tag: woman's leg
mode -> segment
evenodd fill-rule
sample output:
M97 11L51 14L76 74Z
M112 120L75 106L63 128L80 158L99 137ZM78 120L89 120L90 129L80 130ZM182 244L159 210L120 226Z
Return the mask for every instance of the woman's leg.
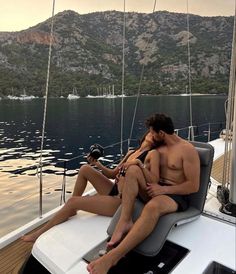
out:
M143 194L141 198L146 199L145 193L146 183L143 173L139 167L135 165L131 166L130 166L126 173L124 185L122 195L122 206L120 218L117 224L110 241L109 240L108 246L113 246L120 242L123 237L131 228L133 224L132 218L132 214L136 197L139 195L137 194Z
M52 219L41 228L35 232L31 234L22 237L22 240L27 241L33 242L43 233L52 227L67 220L70 217L74 215L77 210L81 210L101 215L106 216L113 216L117 209L121 203L120 199L116 197L108 196L97 195L95 196L73 197L70 198L67 202L56 214Z
M100 195L108 195L111 190L113 186L113 184L108 178L98 171L94 169L94 168L87 164L88 165L83 165L80 169L77 177L76 182L74 187L73 196L82 196L87 185L88 180L89 181Z

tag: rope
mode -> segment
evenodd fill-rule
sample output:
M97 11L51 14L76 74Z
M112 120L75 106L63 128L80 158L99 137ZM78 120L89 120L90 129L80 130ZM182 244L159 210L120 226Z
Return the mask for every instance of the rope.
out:
M188 60L188 80L189 98L189 111L190 123L191 131L190 140L194 141L193 123L192 112L192 95L191 78L191 61L190 57L191 57L190 49L190 45L189 24L189 9L188 0L187 1L187 34L188 40L187 44Z
M134 125L135 120L138 106L139 101L141 92L141 86L143 79L144 72L144 68L145 64L143 63L141 71L140 79L138 87L138 94L137 94L135 106L134 111L131 127L129 138L130 139L132 139L132 137ZM146 43L144 48L144 52L146 51L147 47L149 44L150 40L150 36L149 36ZM156 3L157 1L155 0L154 2L154 6L152 11L152 15L155 12L156 8Z
M122 88L121 105L121 115L120 138L121 138L120 141L121 145L120 146L120 158L124 157L123 156L123 136L124 118L124 93L125 75L125 47L126 29L126 1L124 0L123 15L123 36L122 53Z
M55 0L53 0L52 16L51 21L50 40L49 50L48 59L47 72L46 85L45 96L44 111L43 116L42 135L41 140L40 159L39 163L40 171L40 192L39 197L39 217L42 218L42 187L43 183L42 174L42 158L44 143L45 132L46 118L47 110L48 94L49 80L50 74L51 54L52 50L53 34L54 13L55 9Z

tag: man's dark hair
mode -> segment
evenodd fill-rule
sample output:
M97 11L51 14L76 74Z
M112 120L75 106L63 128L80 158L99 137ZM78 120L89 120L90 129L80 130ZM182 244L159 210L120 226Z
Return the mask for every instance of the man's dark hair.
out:
M174 126L171 118L163 114L156 113L148 118L147 118L146 122L146 126L149 128L152 127L154 131L158 132L157 133L161 130L168 134L173 134L174 132Z

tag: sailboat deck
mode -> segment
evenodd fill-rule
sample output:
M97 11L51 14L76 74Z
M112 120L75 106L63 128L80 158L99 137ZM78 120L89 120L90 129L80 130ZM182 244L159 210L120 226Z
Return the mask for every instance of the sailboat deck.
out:
M23 241L19 239L4 248L0 250L0 265L1 273L4 274L11 274L18 273L18 272L28 256L31 252L33 244L34 243L27 243ZM222 178L222 173L224 162L224 155L222 155L215 160L213 164L212 173L212 177L221 184Z
M30 253L33 245L33 243L27 243L23 241L19 239L7 246L1 250L0 251L0 269L2 274L14 274L18 273L20 269L27 257Z
M215 179L217 182L222 183L222 179L224 164L224 158L225 156L223 155L221 156L214 161L213 164L212 168L211 177ZM229 175L231 171L231 167L229 170ZM228 162L227 164L229 164Z

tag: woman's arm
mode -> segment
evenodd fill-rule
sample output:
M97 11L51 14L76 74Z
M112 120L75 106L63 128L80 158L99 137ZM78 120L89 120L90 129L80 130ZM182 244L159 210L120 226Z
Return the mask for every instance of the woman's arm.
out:
M139 165L142 171L146 181L146 183L151 184L155 184L159 182L160 176L160 156L158 151L156 150L151 150L147 155L147 156L143 165L140 160L137 159ZM148 169L145 163L147 163L148 160L149 162L149 164Z
M94 159L90 156L88 156L88 159L89 163L94 165L100 169L105 176L111 179L115 179L117 174L118 174L119 170L122 165L127 159L133 151L128 151L128 152L122 160L118 165L118 166L113 169L105 167L101 162L95 159Z

